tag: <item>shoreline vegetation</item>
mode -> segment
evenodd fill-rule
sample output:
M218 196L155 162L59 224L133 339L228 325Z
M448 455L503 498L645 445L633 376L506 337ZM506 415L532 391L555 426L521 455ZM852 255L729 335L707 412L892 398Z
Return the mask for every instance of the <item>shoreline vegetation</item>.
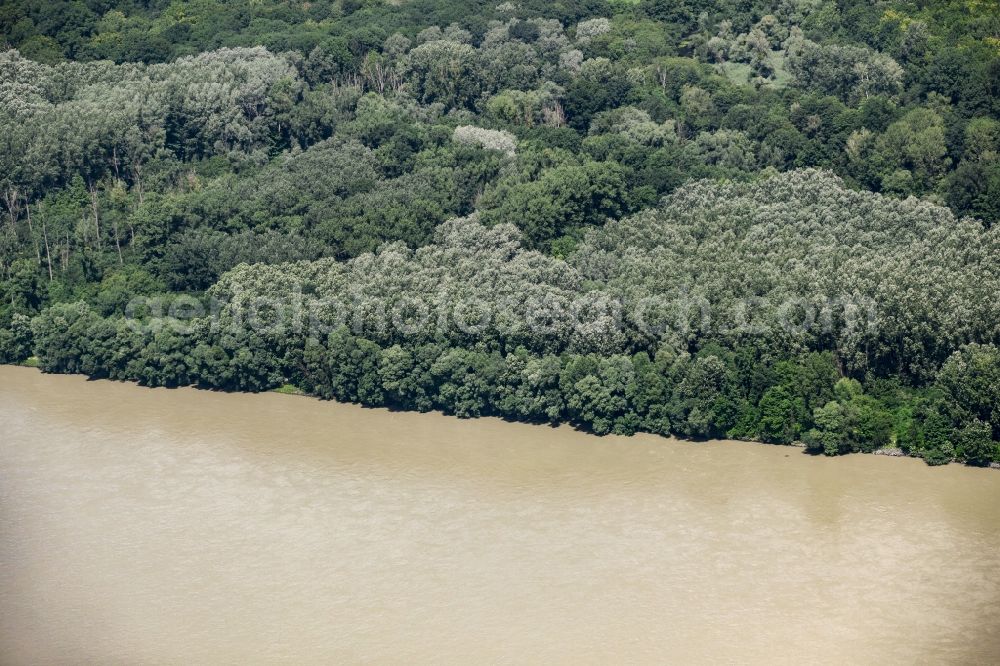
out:
M560 1L348 0L320 3L261 0L38 2L9 2L0 17L0 273L0 362L35 364L44 372L233 391L296 393L398 409L571 425L597 434L646 432L687 438L803 442L826 455L897 450L932 464L1000 462L1000 17L996 0L927 2L847 0L566 0Z
M726 439L699 440L683 438L672 434L665 435L640 431L634 434L642 434L657 438L667 444L678 442L682 443L695 444L711 441L721 442L730 441L740 443L770 446L783 446L800 450L811 455L823 453L809 447L805 442L799 441L778 444L759 440L730 438ZM568 427L585 434L602 437L594 432L566 422L550 423L529 422L493 415L484 418L497 418L503 422L538 427ZM325 401L289 383L265 392L271 394L306 398L320 402ZM921 459L919 455L908 453L897 447L888 446L867 452L854 452L885 457ZM452 418L461 418L440 410L432 410L428 412L414 412L410 410L399 410L383 405L377 406L354 402L345 402L337 404L355 405L367 409L383 409L389 412L398 411L413 413L435 413L441 416ZM255 395L251 392L200 388L196 386L175 387L239 395ZM16 364L8 364L0 363L0 366L32 368L41 370L37 364L23 362ZM149 388L128 380L113 380L105 378L105 380L134 386L138 388ZM1000 471L1000 462L993 462L982 467ZM948 464L961 464L954 461ZM95 381L88 377L88 381Z
M909 454L899 447L888 446L873 450L870 455L890 457L911 458L920 459L919 455ZM318 399L295 386L286 384L269 392L278 394L298 396ZM808 450L808 445L801 441L795 441L787 444L776 444L779 446L786 446ZM775 444L756 440L747 439L745 440L733 440L747 443L767 445L777 445ZM661 437L666 440L672 439L697 443L697 440L686 440L680 439L673 435ZM1000 470L1000 461L989 463L988 468ZM529 425L541 425L539 424L525 423ZM590 434L594 433L586 431L581 431ZM445 416L444 412L438 412Z

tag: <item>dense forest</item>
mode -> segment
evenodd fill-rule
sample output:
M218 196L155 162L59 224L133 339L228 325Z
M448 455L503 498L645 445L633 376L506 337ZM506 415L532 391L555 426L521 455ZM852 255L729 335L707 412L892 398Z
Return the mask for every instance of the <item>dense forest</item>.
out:
M995 0L923 2L838 0L580 0L507 2L404 0L274 1L7 0L0 13L0 361L147 384L247 391L288 390L363 404L576 425L598 434L648 432L699 439L725 437L805 446L827 454L884 451L920 456L930 463L1000 463L1000 3Z

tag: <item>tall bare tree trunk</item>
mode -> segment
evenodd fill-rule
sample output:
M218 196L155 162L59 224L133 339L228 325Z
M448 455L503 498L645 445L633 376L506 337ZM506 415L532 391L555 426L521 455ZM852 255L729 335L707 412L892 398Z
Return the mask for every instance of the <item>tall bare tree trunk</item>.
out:
M99 223L99 213L96 188L94 185L90 185L91 205L94 218L97 237L97 247L101 248L101 233Z
M47 230L45 218L43 216L42 221L43 235L45 246L47 259L48 271L50 282L53 281L52 261L49 242L47 236Z
M37 265L41 266L41 260L40 249L37 238L34 233L32 221L30 213L30 203L25 199L27 221L29 229L29 233L31 237L32 243L36 252Z
M143 202L142 172L142 166L133 163L132 168L133 176L137 189L140 206Z
M7 187L3 193L3 198L7 208L8 220L11 227L16 233L16 224L19 214L18 202L20 197L19 191L13 187Z
M117 222L113 217L112 221L116 247L119 258L120 265L124 265L121 247L120 243L119 232Z

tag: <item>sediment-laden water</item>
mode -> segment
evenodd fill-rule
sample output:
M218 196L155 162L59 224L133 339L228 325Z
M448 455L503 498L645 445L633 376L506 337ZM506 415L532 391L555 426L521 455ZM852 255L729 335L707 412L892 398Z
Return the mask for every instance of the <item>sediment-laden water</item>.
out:
M919 461L870 456L813 457L797 449L727 442L692 444L648 436L595 438L569 429L384 411L281 395L218 394L190 389L159 390L0 366L0 661L6 664L375 663L453 662L561 663L684 662L995 662L1000 659L1000 472L956 466L929 468Z

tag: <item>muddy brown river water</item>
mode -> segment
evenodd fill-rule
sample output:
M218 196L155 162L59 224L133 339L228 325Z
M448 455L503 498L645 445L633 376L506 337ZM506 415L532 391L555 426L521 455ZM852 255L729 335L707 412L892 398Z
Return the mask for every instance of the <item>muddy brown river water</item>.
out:
M916 460L861 456L827 459L787 448L729 442L692 444L649 436L596 438L574 430L368 409L276 394L251 395L151 389L72 376L47 376L28 368L0 367L0 664L55 664L608 663L1000 663L1000 471L959 467L931 468Z

